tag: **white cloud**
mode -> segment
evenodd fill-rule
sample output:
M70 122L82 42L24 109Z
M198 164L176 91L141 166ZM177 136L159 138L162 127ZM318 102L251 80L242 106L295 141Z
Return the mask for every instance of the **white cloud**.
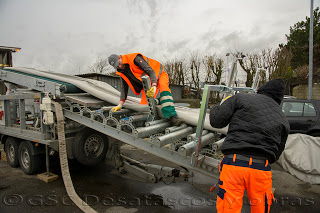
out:
M310 14L310 2L298 0L228 0L224 1L214 0L115 0L70 0L66 1L60 0L53 1L43 0L1 0L0 7L1 45L14 46L19 46L23 49L14 55L14 66L27 66L41 69L74 74L86 72L88 67L92 65L98 57L105 58L112 53L123 54L134 52L140 52L150 57L164 62L168 58L186 58L193 49L203 54L215 52L224 56L226 52L237 50L246 52L257 49L276 47L280 43L286 42L285 34L289 33L290 26L305 19ZM315 7L320 6L320 0L315 0Z

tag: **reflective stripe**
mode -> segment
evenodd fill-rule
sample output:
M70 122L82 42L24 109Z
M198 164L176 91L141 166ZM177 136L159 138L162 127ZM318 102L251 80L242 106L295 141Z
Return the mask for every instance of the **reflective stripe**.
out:
M164 100L170 100L168 99L173 100L172 96L163 96L160 98L160 102L162 102Z
M159 77L160 75L163 71L163 69L164 69L162 64L160 64Z
M167 102L162 104L161 103L161 108L168 107L169 106L173 106L174 108L174 106L173 102Z
M223 164L230 165L245 167L247 167L260 170L267 171L271 171L271 167L269 164L266 168L264 164L263 164L252 162L252 165L249 165L248 161L238 160L237 159L234 163L232 158L225 157L223 161Z
M149 63L149 58L147 57L146 57L148 65Z

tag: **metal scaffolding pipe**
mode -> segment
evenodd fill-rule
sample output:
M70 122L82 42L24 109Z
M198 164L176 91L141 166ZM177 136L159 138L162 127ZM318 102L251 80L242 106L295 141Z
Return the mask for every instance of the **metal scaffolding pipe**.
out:
M162 120L156 120L148 122L145 123L146 127L151 126L162 123L169 122L165 119L160 119Z
M190 155L194 152L196 152L197 147L197 143L193 142L191 142L189 143L184 145L179 148L178 153L178 154L182 156L186 156ZM211 143L214 138L215 138L215 134L213 133L209 133L202 137L201 142L201 148Z
M194 133L189 135L188 134L187 141L189 142L193 142L196 135L196 133ZM202 136L203 136L209 133L209 131L207 130L203 130L202 132Z
M236 59L233 63L232 65L231 72L229 76L228 83L227 82L227 87L233 87L233 83L234 84L237 73L237 63L238 59Z
M253 81L251 88L255 90L259 89L258 88L261 77L260 73L262 69L263 70L265 70L261 68L257 68L256 71Z
M152 142L155 146L160 147L161 147L173 142L185 137L194 131L192 127L188 127L183 129L158 137L154 137L152 140Z
M167 123L161 123L154 125L146 127L140 127L135 129L132 134L136 138L144 138L153 134L165 131L165 129L171 125L170 122L165 122Z
M110 116L115 115L119 115L129 113L133 111L129 109L121 109L121 110L114 112L110 110L109 113Z
M219 140L214 143L213 145L216 150L221 150L221 146L223 145L225 138L223 138Z
M147 120L150 115L148 114L142 114L144 115L140 115L130 116L129 119L130 122L145 121Z
M105 106L101 107L100 111L101 109L101 112L108 112L113 108L115 107L113 106Z
M180 125L182 126L175 126L166 128L165 133L166 134L168 134L174 132L185 128L188 126L185 124Z
M156 119L158 118L158 114L155 101L154 98L155 97L150 97L146 96L150 112L152 116ZM143 85L144 91L147 91L151 88L151 84L149 76L145 75L146 76L142 76L141 78Z

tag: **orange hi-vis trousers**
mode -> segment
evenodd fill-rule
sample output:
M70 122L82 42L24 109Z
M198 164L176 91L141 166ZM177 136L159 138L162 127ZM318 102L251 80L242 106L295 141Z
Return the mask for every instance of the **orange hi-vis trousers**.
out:
M274 200L273 194L271 190L272 186L272 180L271 167L266 159L265 164L252 162L252 157L247 161L236 159L236 153L233 158L224 157L219 166L220 175L216 207L218 213L240 213L242 208L244 191L246 189L251 208L251 213L268 213L273 200Z

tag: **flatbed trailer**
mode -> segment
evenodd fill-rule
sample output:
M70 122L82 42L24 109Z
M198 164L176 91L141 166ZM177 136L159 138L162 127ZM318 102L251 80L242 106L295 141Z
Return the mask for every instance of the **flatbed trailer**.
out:
M155 182L164 177L178 176L186 178L192 176L194 171L217 179L219 174L218 166L222 156L217 150L221 145L221 132L204 130L204 122L207 112L210 91L217 91L229 94L238 91L254 92L253 88L233 88L231 84L226 86L220 85L205 85L203 93L201 107L198 113L198 120L196 126L184 124L180 126L172 126L169 121L160 117L157 112L153 98L148 98L149 111L143 112L125 108L116 112L109 111L114 105L83 91L70 83L22 72L18 69L12 68L9 63L8 67L0 67L0 78L7 86L6 94L0 96L0 128L1 142L9 163L13 167L20 167L27 174L33 174L38 173L42 164L46 163L47 174L50 175L49 166L49 156L61 152L66 146L66 154L60 157L78 160L81 164L94 165L102 161L106 156L114 160L119 171L130 171L150 181ZM185 170L140 163L121 154L120 148L122 143L128 144L181 166ZM150 85L149 78L143 78L144 89L148 89ZM3 49L10 55L13 49ZM237 70L234 65L232 74ZM59 114L63 116L59 121ZM235 75L230 76L235 79Z
M152 113L141 113L126 109L121 110L115 113L109 111L114 105L105 105L106 103L86 93L68 94L63 94L55 90L59 85L49 86L52 82L43 80L42 85L46 85L53 90L45 89L42 91L35 91L45 87L32 86L29 81L38 82L35 77L20 75L2 68L0 71L0 79L14 83L16 78L25 85L29 85L32 90L18 89L12 94L4 95L0 96L0 100L3 105L4 111L3 116L4 124L0 126L1 141L5 142L10 137L15 138L17 145L22 141L28 143L31 148L31 155L45 154L45 146L49 147L49 153L59 150L58 146L57 127L56 121L48 125L43 122L46 111L40 109L43 102L51 96L51 100L58 102L62 105L63 113L65 120L66 137L68 150L68 158L74 158L87 165L86 159L81 159L75 148L79 142L75 141L85 128L89 128L94 132L99 132L108 136L104 142L108 147L108 151L113 150L115 145L118 141L131 145L155 155L163 158L181 166L216 178L218 174L217 168L219 161L219 154L217 154L213 143L219 138L220 134L216 132L204 131L207 136L206 143L212 145L200 150L198 154L196 153L197 145L194 141L196 131L196 127L185 125L178 127L173 127L170 122L164 119L153 120ZM26 101L31 101L36 111L30 113L25 110L26 106ZM90 151L85 149L100 141L91 139L93 141L83 144L84 150L82 154ZM19 152L11 147L11 157L20 156ZM198 157L204 158L200 165L195 165L198 161ZM10 159L10 149L4 144L8 156ZM53 117L55 121L55 110L52 106ZM26 123L32 119L32 124ZM203 109L202 116L207 110ZM35 173L36 171L25 172L28 173ZM100 143L96 148L102 146ZM189 147L184 145L189 144Z

